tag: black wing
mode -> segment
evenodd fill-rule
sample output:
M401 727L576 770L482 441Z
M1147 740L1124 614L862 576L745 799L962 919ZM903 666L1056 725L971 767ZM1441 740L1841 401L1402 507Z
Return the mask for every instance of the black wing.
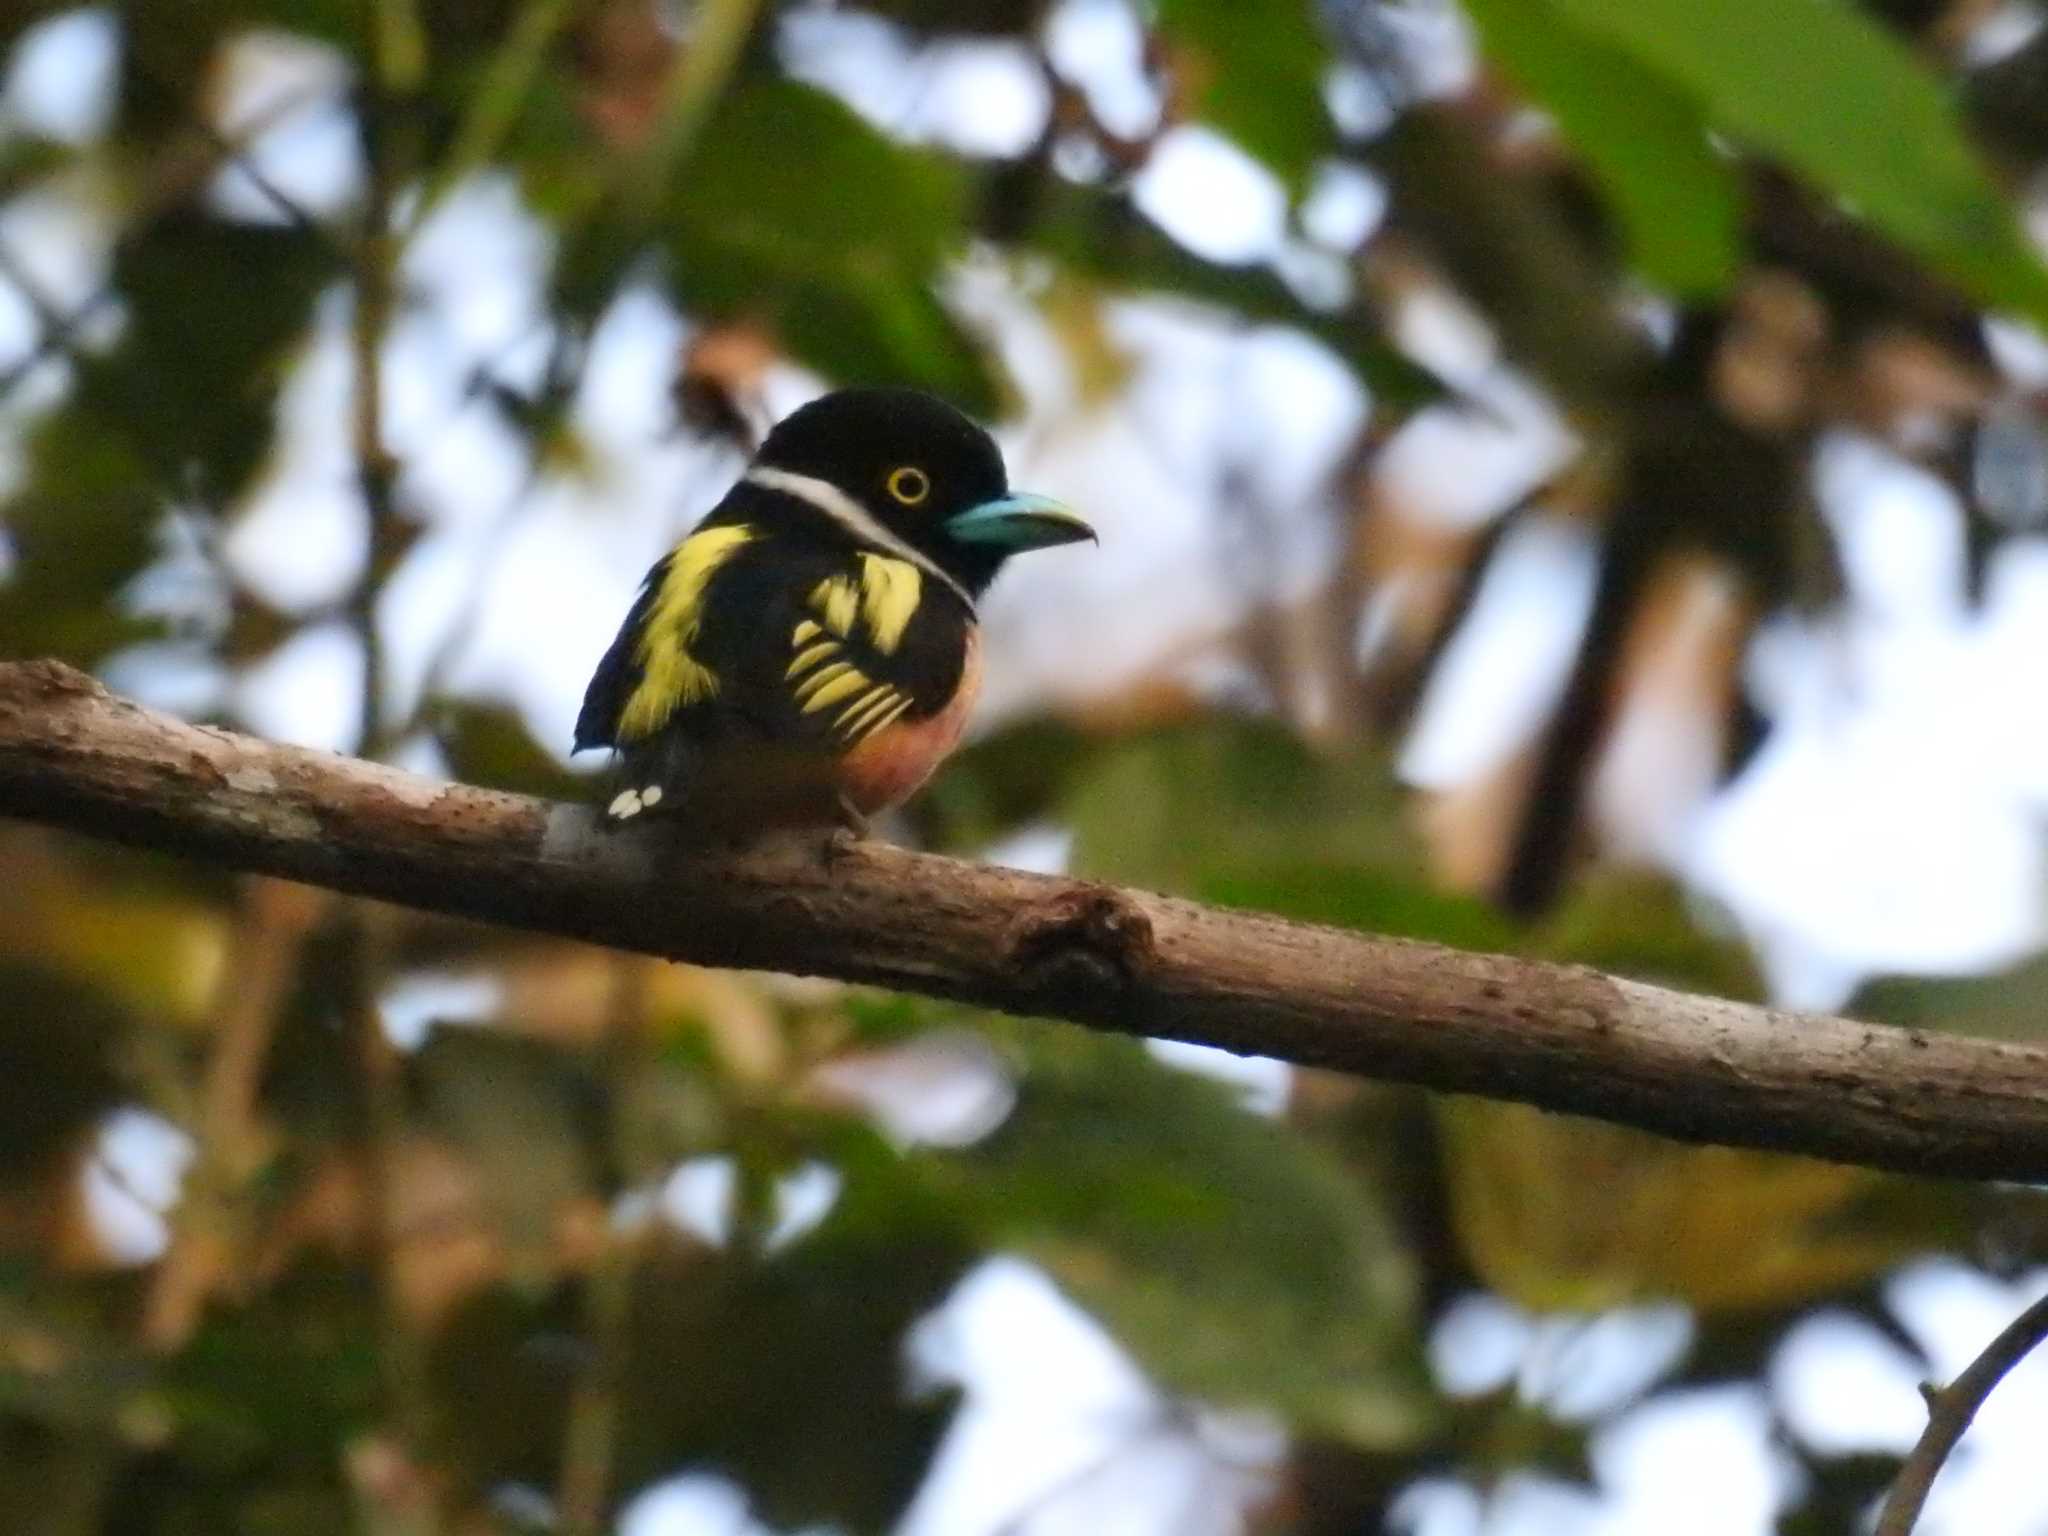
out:
M654 738L674 721L717 697L724 683L715 665L707 660L702 639L713 626L729 622L724 589L741 557L771 544L768 534L755 524L726 514L731 498L651 568L616 638L601 660L586 693L575 731L574 750L603 746L627 747Z
M588 686L575 726L572 752L617 745L618 723L626 701L643 676L643 668L634 655L656 593L667 571L671 556L664 555L649 571L616 636L600 661Z

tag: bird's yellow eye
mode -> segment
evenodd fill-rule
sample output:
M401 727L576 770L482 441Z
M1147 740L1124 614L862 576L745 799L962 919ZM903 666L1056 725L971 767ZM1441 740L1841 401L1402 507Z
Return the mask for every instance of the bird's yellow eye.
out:
M913 466L896 468L889 476L886 484L889 494L897 501L907 506L915 506L923 502L930 493L931 485L929 476L922 470Z

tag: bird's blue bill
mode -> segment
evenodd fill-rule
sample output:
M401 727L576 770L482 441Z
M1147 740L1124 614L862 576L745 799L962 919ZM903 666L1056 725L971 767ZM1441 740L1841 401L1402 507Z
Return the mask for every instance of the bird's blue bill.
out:
M979 504L947 520L945 527L951 537L961 542L993 545L1015 551L1096 539L1095 531L1070 508L1050 497L1019 492Z

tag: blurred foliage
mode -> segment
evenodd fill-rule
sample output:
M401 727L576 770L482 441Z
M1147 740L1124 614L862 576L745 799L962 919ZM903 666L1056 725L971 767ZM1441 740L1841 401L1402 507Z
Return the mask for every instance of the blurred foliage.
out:
M705 318L746 321L767 328L794 356L834 379L851 384L914 380L983 416L1000 404L987 358L942 305L935 291L940 267L962 224L966 188L957 166L897 146L822 91L775 81L733 92L710 123L706 136L720 148L681 183L664 218L676 279Z
M1950 93L1913 58L1906 44L1852 8L1815 1L1730 0L1706 10L1677 0L1557 0L1555 11L1598 41L1620 48L1673 88L1699 102L1707 125L1771 156L1833 196L1849 202L1876 227L1949 275L1980 301L2048 320L2048 273L1973 146Z
M8 1133L0 1148L0 1177L23 1184L54 1171L92 1122L120 1101L112 1054L127 1022L121 1008L76 973L15 961L0 968L0 995L5 995L5 1030L0 1038L0 1107Z
M2048 319L2048 288L2010 191L2038 178L2048 40L1982 70L1968 64L1966 5L1860 6L1812 0L1467 0L1483 51L1471 80L1446 92L1403 53L1422 0L1158 0L1128 13L1156 122L1107 124L1051 46L1045 0L879 0L835 9L876 23L911 71L993 42L1029 64L1050 102L1031 143L972 155L839 97L799 66L794 2L676 7L635 0L186 0L99 8L119 33L109 122L69 140L0 131L0 278L24 339L0 364L0 651L108 665L169 656L210 681L183 702L240 725L237 683L318 626L345 625L374 653L380 599L433 550L403 462L331 466L373 536L363 574L298 607L253 589L225 551L278 464L278 407L301 362L390 299L389 324L430 309L399 256L474 177L513 187L544 239L538 366L487 359L469 392L526 455L527 486L599 472L575 416L590 341L622 296L653 287L689 321L677 426L743 441L763 411L762 373L791 361L830 381L913 383L993 417L1021 403L1001 338L956 289L965 264L1036 306L1094 410L1128 382L1115 318L1134 299L1313 337L1369 391L1375 410L1312 513L1332 523L1335 574L1307 598L1254 589L1211 647L1256 706L1225 711L1172 668L1080 713L1023 717L971 744L906 817L925 843L971 853L1031 829L1070 832L1075 870L1308 921L1578 963L1732 997L1762 993L1749 952L1657 870L1600 859L1598 752L1631 702L1698 725L1725 774L1767 730L1739 674L1756 623L1834 595L1808 485L1813 443L1846 427L1941 475L1968 506L1977 567L2041 516L1980 472L1987 440L2038 450L2036 412L1988 368L1980 307ZM1137 1363L1176 1433L1205 1405L1269 1415L1290 1437L1248 1527L1304 1535L1378 1529L1402 1487L1444 1471L1487 1486L1531 1468L1587 1483L1595 1428L1514 1380L1453 1400L1430 1373L1425 1342L1442 1306L1478 1288L1544 1314L1683 1300L1698 1329L1674 1382L1758 1376L1788 1323L1822 1302L1885 1322L1876 1279L1911 1252L2038 1258L2047 1224L2024 1192L1956 1189L1299 1072L1277 1111L1130 1041L787 978L712 975L340 903L291 904L210 872L0 828L0 1528L34 1536L470 1532L601 1528L608 1510L678 1471L724 1473L777 1528L891 1529L956 1420L960 1383L909 1365L911 1332L993 1255L1031 1260ZM1396 782L1389 749L1457 634L1506 526L1541 505L1599 541L1596 609L1562 698L1518 756L1475 790L1417 796ZM1448 299L1468 308L1579 435L1572 462L1485 529L1432 525L1375 475L1376 454L1423 410L1484 419L1504 393L1458 397L1413 338ZM373 182L312 211L250 173L248 113L227 116L242 45L284 36L327 49L311 107L342 109ZM465 619L405 711L374 699L365 736L505 789L570 797L583 783L515 708L453 687ZM1142 174L1185 128L1221 135L1276 180L1288 214L1276 255L1216 260L1146 213ZM2020 1038L2042 1036L2042 963L1997 978L1887 979L1858 1000L1871 1017ZM1783 1530L1850 1530L1891 1463L1814 1454L1776 1425L1806 1475ZM124 1105L182 1126L195 1154L176 1205L103 1134ZM1387 195L1355 246L1317 234L1316 191L1349 175ZM1702 571L1735 593L1714 644L1671 664L1667 642ZM27 260L15 238L54 208L75 226L76 272ZM677 1215L676 1166L732 1184L727 1216ZM1256 555L1266 508L1234 481L1215 510ZM0 3L9 49L72 6ZM786 1190L821 1172L834 1192L799 1221ZM1665 329L1637 324L1646 291L1672 300ZM425 1040L384 1044L379 1007Z
M1584 1311L1673 1296L1702 1311L1787 1309L1833 1293L1901 1259L1931 1248L1967 1246L1981 1211L1952 1189L1835 1165L1728 1149L1682 1147L1623 1128L1544 1114L1524 1107L1457 1101L1444 1112L1446 1171L1463 1244L1476 1272L1488 1285L1534 1309Z
M1023 223L1021 234L1029 249L1049 256L1071 272L1113 293L1149 294L1214 306L1250 321L1265 321L1297 327L1333 348L1383 399L1410 405L1441 393L1441 386L1425 369L1388 345L1373 319L1354 310L1310 306L1282 276L1261 266L1216 264L1195 256L1123 198L1105 195L1102 189L1056 183L1017 188L1001 184L993 218L999 230Z
M1322 78L1333 56L1328 37L1309 7L1272 6L1250 27L1244 9L1230 0L1162 0L1157 15L1190 115L1209 124L1269 165L1291 192L1301 192L1316 162L1334 146L1334 131L1319 92L1301 90L1302 83Z
M536 739L521 716L502 706L452 699L436 703L430 711L433 736L447 757L451 774L462 782L486 784L517 792L557 798L572 798L580 781Z
M1543 0L1474 0L1467 8L1518 85L1549 111L1613 203L1635 265L1647 280L1682 297L1709 295L1725 289L1741 262L1741 190L1736 167L1711 146L1696 99Z
M952 1195L978 1210L985 1239L1034 1257L1158 1371L1165 1385L1208 1398L1280 1409L1305 1427L1374 1448L1410 1444L1428 1419L1414 1313L1414 1284L1379 1193L1316 1149L1302 1147L1282 1126L1247 1115L1228 1091L1161 1064L1134 1044L1058 1030L1037 1044L1015 1112L974 1154L933 1167Z
M2019 1040L2041 1038L2048 1015L2048 959L2037 958L2005 971L1979 977L1924 978L1888 977L1865 985L1856 1002L1857 1015L1911 1027L1952 1030L1958 1033Z
M946 1403L906 1399L900 1357L904 1332L963 1271L970 1254L942 1211L879 1208L884 1191L864 1188L786 1255L763 1264L653 1233L637 1253L628 1322L633 1348L618 1383L616 1473L623 1488L637 1488L681 1467L715 1468L748 1487L765 1517L783 1527L830 1521L850 1531L881 1531L914 1490L946 1419ZM456 1463L480 1491L508 1478L547 1487L555 1475L577 1361L577 1298L572 1292L537 1299L495 1289L478 1294L452 1319L435 1348L435 1392Z
M131 616L107 599L146 565L167 500L214 504L246 487L267 452L277 391L317 290L341 271L332 251L319 236L304 231L235 225L178 210L133 233L116 253L111 282L123 305L119 338L110 351L81 355L67 402L36 425L27 445L28 472L5 511L20 567L0 616L0 648L11 654L50 653L90 662L136 630Z

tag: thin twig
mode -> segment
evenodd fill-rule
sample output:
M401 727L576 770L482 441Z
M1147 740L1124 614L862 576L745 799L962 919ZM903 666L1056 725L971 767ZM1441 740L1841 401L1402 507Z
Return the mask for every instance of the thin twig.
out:
M395 496L397 467L384 443L381 349L395 311L398 250L391 222L397 172L387 140L393 131L387 125L368 128L365 137L372 142L363 228L355 274L355 301L350 333L354 378L352 434L359 484L369 516L370 555L349 605L364 661L358 744L365 756L379 756L389 744L382 739L381 718L386 688L386 669L374 609L399 535ZM366 103L366 113L379 103Z
M223 165L241 172L255 190L282 218L296 229L322 241L342 260L352 260L355 254L333 228L323 222L272 178L252 157L253 140L246 136L238 143L213 122L202 117L195 120L196 128L222 158Z
M636 257L663 219L664 200L687 165L712 114L738 68L758 19L763 0L698 0L686 42L676 50L660 92L651 129L633 152L619 156L605 176L590 178L557 220L560 265L575 265L570 249L593 237L613 240L629 259ZM541 398L566 401L574 398L589 360L588 328L580 319L565 316L557 326ZM610 209L618 214L618 226L600 234L600 215ZM626 269L619 265L611 274L613 280Z
M571 1398L556 1502L560 1526L566 1536L602 1536L611 1487L630 1338L633 1287L648 1224L659 1218L652 1213L630 1230L613 1231L590 1279L585 1307L590 1361ZM605 1041L613 1161L625 1188L634 1189L650 1181L656 1173L647 1143L642 1110L646 1088L645 1012L649 979L648 962L639 956L615 956Z
M48 295L11 246L5 240L0 240L0 276L15 287L46 333L64 327L72 319Z
M235 1271L237 1208L257 1164L256 1104L269 1043L307 933L327 903L325 896L282 882L256 878L245 885L240 918L218 983L205 1077L188 1117L200 1149L181 1202L174 1241L155 1272L144 1304L141 1337L146 1348L172 1354L188 1340L223 1277Z
M2025 1357L2048 1338L2048 1295L2041 1297L2009 1324L1947 1389L1922 1388L1929 1410L1928 1424L1902 1466L1888 1496L1874 1536L1909 1536L1939 1473L1990 1394Z
M427 73L426 35L412 0L369 0L365 37L373 61L359 111L366 162L366 192L354 265L354 307L350 335L355 384L351 430L357 473L369 521L369 558L347 606L364 656L358 746L367 757L381 756L393 744L386 714L387 668L376 619L376 604L403 545L396 495L397 464L384 443L383 346L396 313L402 240L393 220L398 196L413 174L417 156L416 100ZM384 1029L377 1002L389 967L390 913L364 902L352 910L355 994L350 1014L353 1056L364 1092L363 1158L366 1224L379 1304L378 1361L398 1454L415 1465L431 1431L432 1410L424 1344L404 1312L399 1284L398 1160L406 1128L400 1059ZM433 1532L442 1524L434 1499L423 1494L404 1511L407 1528Z
M623 186L631 212L630 225L636 232L652 229L658 221L661 201L696 146L697 140L740 61L761 7L761 0L699 0L690 33L664 89L652 133L629 164Z
M619 158L608 176L591 179L584 202L559 220L564 245L584 234L600 206L621 198L628 209L629 246L658 222L658 198L680 171L740 59L755 23L761 0L701 0L687 44L679 49L663 88L654 128L637 153ZM489 157L513 122L535 70L575 7L566 0L530 0L491 64L446 159L430 176L407 229L416 230L427 211L459 177ZM543 480L543 465L536 460L488 539L493 550L430 657L408 730L431 708L470 635L505 542ZM565 317L558 327L546 367L541 399L570 400L576 396L588 357L587 337L575 322ZM488 363L478 374L481 381L494 370Z
M168 152L129 210L129 226L139 228L189 198L226 164L241 164L264 195L281 202L285 215L310 221L310 215L261 175L246 157L248 148L261 135L318 97L313 91L289 93L230 135L204 120L195 120L193 127L206 144L208 153L197 158ZM74 342L89 323L120 296L116 287L107 284L65 313L56 312L44 297L8 272L0 274L14 280L43 323L42 334L33 350L0 372L0 402L6 401L22 383L55 356L72 354ZM322 230L323 237L333 240L332 232Z
M56 324L46 327L33 350L0 372L0 402L5 402L21 384L58 354L69 356L79 335L92 320L119 296L110 285L99 290L84 300L73 311L59 317Z
M446 154L425 180L405 228L408 235L416 232L452 187L496 156L527 103L528 94L558 36L577 11L576 0L527 0L491 59L468 102Z
M399 1159L406 1119L401 1060L383 1025L378 996L392 947L391 912L362 901L349 908L349 935L354 948L354 979L346 1019L350 1051L363 1092L362 1161L364 1184L365 1242L377 1288L379 1322L378 1363L386 1409L407 1459L418 1456L428 1437L432 1418L425 1347L404 1312L399 1289L399 1249L412 1234L402 1229L397 1215Z
M217 167L237 169L281 217L298 229L322 239L344 260L352 256L334 230L325 225L256 163L251 152L262 135L320 100L323 93L316 88L289 92L231 132L223 128L204 105L190 100L187 89L152 70L146 59L135 59L131 67L155 81L167 97L182 100L186 123L203 141Z

